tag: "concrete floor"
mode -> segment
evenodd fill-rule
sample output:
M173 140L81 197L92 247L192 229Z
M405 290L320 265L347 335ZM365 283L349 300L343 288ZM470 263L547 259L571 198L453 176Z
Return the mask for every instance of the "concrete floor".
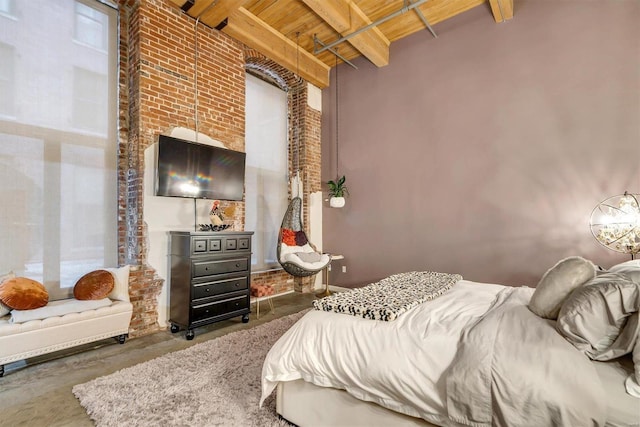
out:
M276 312L270 313L267 301L261 301L260 319L256 319L254 303L249 323L243 324L239 317L195 329L195 338L191 341L185 340L183 331L172 335L168 330L129 340L124 344L119 346L113 338L34 358L5 365L5 375L0 380L0 426L20 427L89 426L94 425L71 391L73 386L116 371L232 332L257 326L279 317L289 315L310 307L315 295L311 294L290 293L273 299Z

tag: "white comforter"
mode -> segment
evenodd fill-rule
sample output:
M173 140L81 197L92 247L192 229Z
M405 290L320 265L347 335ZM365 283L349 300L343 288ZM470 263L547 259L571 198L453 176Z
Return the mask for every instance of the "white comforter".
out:
M313 310L308 313L283 335L270 351L263 365L262 396L261 403L273 390L278 382L302 379L315 385L343 389L358 399L373 402L397 412L421 418L438 425L459 425L448 417L447 375L458 352L460 335L471 329L494 308L499 292L509 293L514 289L498 285L482 284L461 280L447 293L434 300L426 302L405 313L393 322L374 321L343 314L322 312ZM520 288L517 292L527 294L527 300L534 290Z
M458 339L464 327L477 321L489 309L497 294L505 286L481 284L461 280L447 293L431 301L426 302L405 313L392 322L383 322L359 318L349 315L312 310L296 323L271 349L263 365L262 401L271 393L279 381L303 379L316 385L344 389L360 400L371 401L398 412L417 417L442 425L446 423L446 385L441 375L450 365L456 353Z

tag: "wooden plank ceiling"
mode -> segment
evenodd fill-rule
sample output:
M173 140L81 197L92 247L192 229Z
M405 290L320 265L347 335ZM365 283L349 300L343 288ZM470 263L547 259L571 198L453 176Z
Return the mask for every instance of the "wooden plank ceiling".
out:
M486 7L488 18L500 22L513 18L513 0L252 0L169 0L199 22L217 28L261 53L320 88L329 86L329 69L336 64L336 55L329 50L322 50L324 45L329 45L348 61L362 55L380 68L389 63L389 47L392 42L419 31L423 31L435 24L475 7ZM433 37L429 32L424 36Z

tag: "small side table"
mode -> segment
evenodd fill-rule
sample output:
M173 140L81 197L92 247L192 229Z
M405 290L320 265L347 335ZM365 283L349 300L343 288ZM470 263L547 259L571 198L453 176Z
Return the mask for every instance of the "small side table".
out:
M324 270L325 286L325 290L317 294L316 293L316 297L321 298L332 295L332 293L329 289L329 268L331 264L329 264ZM344 259L343 255L330 254L331 261Z

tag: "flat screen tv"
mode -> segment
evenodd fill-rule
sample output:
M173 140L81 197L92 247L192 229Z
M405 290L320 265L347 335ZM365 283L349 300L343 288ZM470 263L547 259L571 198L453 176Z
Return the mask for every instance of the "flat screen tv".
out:
M243 200L246 153L203 144L195 143L167 136L161 135L159 139L157 162L155 194L161 196L239 201Z

